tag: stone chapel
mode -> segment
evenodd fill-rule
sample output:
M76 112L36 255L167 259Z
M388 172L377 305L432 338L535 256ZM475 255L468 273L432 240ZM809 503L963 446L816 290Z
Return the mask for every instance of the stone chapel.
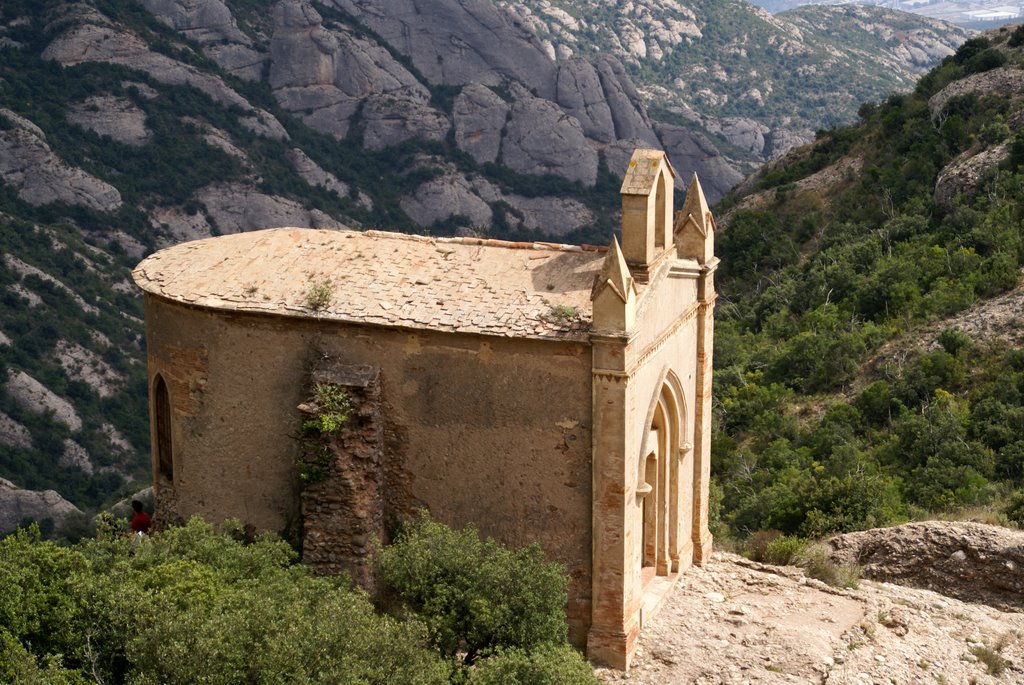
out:
M145 298L156 518L166 522L199 515L213 522L235 517L254 530L275 530L300 543L304 561L325 572L344 570L368 585L371 538L386 539L396 522L426 507L434 518L458 528L471 523L503 544L518 547L538 540L548 557L565 565L570 577L568 612L571 639L596 662L627 669L642 625L652 616L682 571L709 558L713 541L707 525L710 459L715 224L698 181L693 177L681 211L673 215L674 170L661 150L635 150L622 184L622 237L605 248L467 238L437 238L391 233L278 228L221 236L176 245L147 257L132 273ZM322 479L309 483L300 479L302 410L317 382L343 387L352 401L352 416L334 445Z

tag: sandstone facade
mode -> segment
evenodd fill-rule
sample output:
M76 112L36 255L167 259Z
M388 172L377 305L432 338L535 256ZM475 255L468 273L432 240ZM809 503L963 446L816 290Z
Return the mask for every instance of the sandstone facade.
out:
M462 238L440 239L386 233L276 229L218 237L168 248L144 260L133 274L146 299L154 478L158 522L198 514L213 520L235 517L255 529L280 531L302 543L304 559L322 571L346 570L371 590L372 537L386 539L394 524L426 506L435 518L458 527L474 522L482 533L514 547L538 540L549 557L564 563L570 576L568 615L572 637L595 661L626 668L641 630L686 566L708 560L712 541L707 527L714 285L714 221L695 178L682 211L673 217L674 170L662 151L636 150L623 183L623 240L607 249ZM348 422L312 453L299 437L304 416L315 413L314 387L342 388L350 404Z

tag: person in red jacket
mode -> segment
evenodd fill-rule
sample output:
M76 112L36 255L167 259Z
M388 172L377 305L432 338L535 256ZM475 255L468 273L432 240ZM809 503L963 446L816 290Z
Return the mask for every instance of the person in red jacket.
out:
M131 505L135 513L133 518L130 523L131 530L135 533L148 533L151 524L151 520L148 514L144 511L142 502L138 500L132 500Z

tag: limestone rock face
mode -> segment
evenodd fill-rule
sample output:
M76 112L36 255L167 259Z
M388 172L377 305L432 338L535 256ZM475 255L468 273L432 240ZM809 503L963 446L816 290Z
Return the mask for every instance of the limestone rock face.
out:
M74 468L80 470L87 475L92 475L95 470L86 449L71 439L63 440L64 450L58 462L60 466L67 468Z
M590 224L595 220L593 213L584 205L575 199L542 196L530 198L510 194L502 199L523 215L521 227L531 230L538 230L552 236L561 237L580 227ZM510 223L514 223L514 217L510 217Z
M765 149L765 135L771 130L767 126L751 119L739 117L727 117L708 121L708 131L722 136L732 145L756 155L762 155Z
M292 148L288 153L289 160L300 176L309 184L322 187L333 192L340 197L347 197L350 191L348 185L338 179L332 174L326 171L300 149Z
M12 447L26 449L30 449L33 444L30 432L26 427L1 411L0 414L0 443Z
M616 140L616 132L611 110L596 68L592 63L581 59L571 59L559 65L556 81L556 101L581 123L585 134L589 137L599 141L608 143Z
M863 566L862 574L871 579L924 588L966 601L985 603L1005 611L1020 612L1024 607L1024 532L973 522L926 521L841 535L829 541L832 560L841 563L857 563Z
M82 513L79 509L52 490L40 491L25 490L18 488L10 481L0 478L0 531L12 531L25 519L40 521L50 519L58 522L71 513Z
M146 114L129 99L110 95L89 96L81 102L72 103L66 115L68 121L125 144L139 146L146 144L152 137L152 133L146 125Z
M182 242L204 238L212 235L212 231L206 217L202 212L193 210L192 214L181 207L157 207L149 212L150 222L156 229L160 229L158 243L161 248Z
M34 378L23 371L8 373L5 386L6 391L17 404L27 411L40 412L48 410L52 411L54 419L66 425L72 432L76 432L82 428L82 421L72 404L51 391Z
M1002 67L988 71L973 74L950 83L937 93L931 96L928 101L929 113L933 119L937 118L950 100L955 97L971 93L982 95L986 93L993 92L1005 97L1018 97L1024 94L1024 72L1016 68Z
M248 116L239 117L239 123L252 132L256 134L270 139L279 140L285 140L289 139L287 132L279 121L267 111L260 109L256 109Z
M55 38L42 54L43 59L54 60L66 66L95 61L119 64L144 71L160 82L175 85L190 85L202 91L221 104L237 106L247 110L252 109L251 105L216 76L201 72L194 68L164 55L150 51L144 42L134 34L110 25L98 12L97 16L87 15L81 23L75 24Z
M114 187L78 168L66 164L53 152L36 126L25 126L21 117L7 116L7 110L0 110L0 116L15 124L14 128L0 131L0 179L17 190L19 198L33 205L40 205L57 202L79 205L102 211L111 211L121 206L122 202L120 194Z
M477 83L471 83L463 88L454 101L453 112L456 145L462 150L466 151L479 163L493 162L497 159L501 146L501 135L510 108L509 104L489 88Z
M810 129L776 129L772 131L772 144L770 154L770 159L774 160L780 158L793 149L809 143L814 140L814 131Z
M1004 143L970 156L960 156L941 170L937 178L933 197L936 205L946 211L951 210L955 199L960 194L971 198L977 193L983 177L987 171L996 168L1010 156L1009 144Z
M443 140L450 127L450 121L443 113L430 106L427 101L414 95L403 94L399 95L375 94L367 98L362 110L363 136L363 146L369 149L377 150L392 146L412 138L419 138L427 140Z
M417 134L423 126L423 137L443 136L448 127L446 117L429 106L429 91L383 47L368 39L359 37L346 27L324 28L320 15L305 0L285 0L274 7L274 31L270 47L271 65L269 78L276 97L282 106L298 115L314 128L341 138L348 134L350 120L362 101L374 95L388 95L370 105L368 131L375 146L384 147Z
M470 227L487 227L491 225L493 213L489 205L475 193L463 174L451 170L447 173L436 177L420 185L412 195L403 197L400 203L401 208L421 227L425 227L453 216L460 215L466 218Z
M697 173L709 203L717 202L730 189L743 179L743 175L729 164L704 136L675 125L658 125L657 129L665 149L677 173L677 177L687 182L693 172Z
M539 174L552 173L591 186L596 182L598 157L597 152L587 144L579 121L565 113L550 101L531 96L527 93L520 93L519 98L512 107L512 114L507 126L507 133L502 144L501 162L513 170L529 174Z
M261 193L249 186L236 183L208 185L197 192L197 197L206 206L208 215L223 233L234 233L265 228L285 226L340 229L346 226L319 210L307 210L299 202Z
M229 73L233 75L248 81L260 81L263 77L266 64L268 59L266 54L252 48L235 43L213 43L205 46L203 52Z
M110 397L116 394L123 382L122 374L109 365L101 356L77 344L62 339L57 342L53 352L53 356L57 362L64 370L68 377L86 383L102 398Z
M203 45L203 52L228 72L245 80L256 81L261 78L266 55L253 48L251 39L239 29L228 7L220 0L143 0L144 7L159 20L189 38Z
M631 80L620 62L613 58L604 55L596 61L596 67L615 128L615 137L619 139L633 138L643 140L653 147L658 147L658 139L644 110L640 96Z
M220 0L141 0L144 7L166 25L182 33L190 39L202 44L220 42L229 42L251 44L250 40L238 27L228 7Z
M510 16L491 3L471 0L334 0L334 4L374 30L385 41L410 58L418 71L431 83L461 85L473 82L497 86L510 77L523 83L542 97L553 98L555 64L532 32L515 24Z

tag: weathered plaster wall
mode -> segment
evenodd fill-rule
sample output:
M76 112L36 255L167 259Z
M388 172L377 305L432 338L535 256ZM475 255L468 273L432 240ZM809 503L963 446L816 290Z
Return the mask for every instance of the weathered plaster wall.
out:
M475 522L482 533L514 547L538 540L549 557L565 564L571 578L569 613L572 634L579 643L589 627L591 544L591 353L583 344L398 330L191 308L147 295L147 333L151 379L160 372L168 384L172 407L175 462L174 502L178 516L197 514L216 520L235 516L258 529L281 530L295 527L299 519L299 491L294 464L299 450L294 438L300 419L296 406L304 400L310 366L322 354L342 363L380 368L381 400L386 409L385 468L402 469L408 489L394 504L408 514L421 503L437 518L456 527Z

